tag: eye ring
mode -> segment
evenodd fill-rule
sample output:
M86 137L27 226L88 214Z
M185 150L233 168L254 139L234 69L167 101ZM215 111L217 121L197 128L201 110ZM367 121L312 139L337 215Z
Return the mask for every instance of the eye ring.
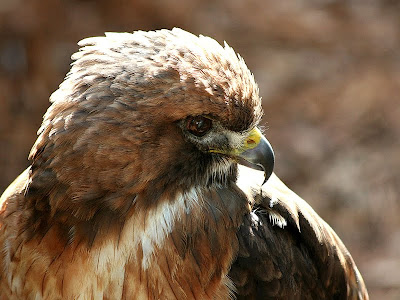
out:
M212 127L212 120L206 117L199 115L197 116L191 116L187 118L186 124L186 128L188 132L198 137L201 137L205 135Z

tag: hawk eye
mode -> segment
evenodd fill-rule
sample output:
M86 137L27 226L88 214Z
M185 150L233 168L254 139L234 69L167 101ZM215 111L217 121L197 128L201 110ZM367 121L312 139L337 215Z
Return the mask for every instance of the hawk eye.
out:
M212 120L203 116L192 116L187 119L186 124L186 129L192 134L199 137L203 136L211 129L212 125Z

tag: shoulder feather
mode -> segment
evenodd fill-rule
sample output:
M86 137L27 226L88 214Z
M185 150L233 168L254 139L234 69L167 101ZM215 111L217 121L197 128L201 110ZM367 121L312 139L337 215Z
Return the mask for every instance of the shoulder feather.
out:
M240 246L238 257L231 268L230 275L237 288L238 298L257 299L261 296L266 299L368 299L368 295L362 278L349 252L331 227L313 210L311 206L284 185L274 173L266 184L262 186L262 172L254 171L244 167L240 167L238 184L248 195L252 201L253 211L246 216L238 232L238 237Z

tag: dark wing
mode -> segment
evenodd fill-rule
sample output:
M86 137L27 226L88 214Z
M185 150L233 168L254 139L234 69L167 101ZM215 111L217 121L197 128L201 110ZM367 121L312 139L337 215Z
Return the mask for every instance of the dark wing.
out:
M362 278L349 252L331 227L320 218L306 202L295 194L282 183L274 173L264 186L250 186L240 178L254 178L254 173L262 173L240 167L239 186L254 199L253 211L246 216L238 232L238 237L240 246L238 256L231 269L229 275L236 286L238 299L368 299L368 295ZM242 174L252 172L251 174Z

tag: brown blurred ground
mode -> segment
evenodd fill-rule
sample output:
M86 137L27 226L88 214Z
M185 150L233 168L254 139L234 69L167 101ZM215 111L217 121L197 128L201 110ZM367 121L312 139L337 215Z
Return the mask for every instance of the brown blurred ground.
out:
M84 37L101 34L105 31L128 31L180 27L197 34L209 35L221 42L225 40L243 56L258 81L266 115L264 119L269 129L266 133L277 154L276 171L291 188L307 200L323 218L327 220L342 238L355 259L366 281L372 299L400 299L400 51L400 1L341 1L329 0L277 1L269 0L231 1L197 0L193 1L161 0L118 1L0 0L0 193L28 164L26 158L33 143L51 92L55 90L69 68L70 56L77 49L76 42Z

